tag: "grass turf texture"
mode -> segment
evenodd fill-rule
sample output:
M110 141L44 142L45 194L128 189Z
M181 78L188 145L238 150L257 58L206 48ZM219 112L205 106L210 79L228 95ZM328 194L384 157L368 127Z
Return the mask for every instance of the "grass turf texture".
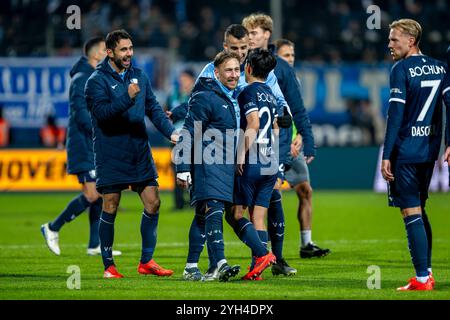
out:
M136 270L140 254L140 223L142 206L137 195L131 192L123 192L120 211L116 221L114 249L122 250L124 255L114 258L119 271L124 274L125 279L102 279L103 269L100 256L91 257L86 255L88 236L88 214L84 214L62 228L60 235L61 256L55 256L47 248L39 229L41 224L51 220L63 209L76 193L26 193L0 194L0 299L223 299L450 299L450 249L448 194L431 194L427 208L433 230L433 269L437 283L434 292L396 292L395 288L405 284L414 274L408 250L404 226L398 209L388 208L386 196L369 192L334 192L316 191L314 197L313 239L318 245L330 248L332 252L328 257L317 259L300 259L298 255L299 239L298 223L296 219L297 196L292 191L284 192L283 199L286 221L284 255L289 264L298 269L298 275L290 277L273 276L268 268L263 274L264 281L242 281L237 279L227 283L211 282L188 282L181 279L188 248L188 232L192 216L192 210L172 211L172 194L161 193L162 204L158 230L158 242L154 258L161 265L176 271L171 278L139 275ZM226 256L230 264L241 264L241 277L249 264L250 252L236 237L226 222L224 228ZM81 273L81 290L68 290L66 284L69 274L66 269L72 265L80 266ZM379 266L381 271L381 290L371 290L367 289L368 268L372 265ZM204 251L199 266L204 273L207 267L207 257Z

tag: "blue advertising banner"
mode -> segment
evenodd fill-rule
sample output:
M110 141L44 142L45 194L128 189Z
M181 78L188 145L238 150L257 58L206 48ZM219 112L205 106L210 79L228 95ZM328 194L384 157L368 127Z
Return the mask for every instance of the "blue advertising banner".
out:
M12 128L40 128L45 122L46 117L49 113L55 115L59 125L66 125L68 114L68 101L70 82L70 70L79 57L62 58L55 57L51 58L0 58L0 103L3 107L3 115L9 121ZM150 79L152 79L154 64L154 60L149 56L142 56L133 61L138 66L145 70Z
M341 125L349 122L349 116L347 112L347 99L368 99L375 113L384 116L387 112L389 93L389 74L392 64L376 64L372 65L364 64L357 64L333 66L329 65L314 65L304 63L297 69L297 73L302 85L302 90L304 102L312 123L317 124L326 124Z
M11 127L23 127L27 128L40 127L44 122L46 115L53 113L57 118L65 120L68 114L68 96L70 81L70 68L75 62L77 58L0 58L0 102L3 106L4 117L10 122Z

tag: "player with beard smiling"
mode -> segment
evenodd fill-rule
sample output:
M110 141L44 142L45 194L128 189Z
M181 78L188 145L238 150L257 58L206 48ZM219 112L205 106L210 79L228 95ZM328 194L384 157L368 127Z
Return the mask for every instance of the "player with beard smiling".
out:
M112 249L114 238L114 223L121 196L121 191L129 188L138 193L144 206L141 223L142 251L138 272L142 274L154 274L158 276L171 276L173 271L162 268L152 259L156 243L160 201L158 191L157 174L147 137L144 117L148 116L158 130L174 143L178 138L172 125L154 96L148 79L144 72L132 65L133 47L131 36L125 30L117 30L108 34L106 40L107 56L88 80L85 89L85 94L92 121L96 172L97 172L96 188L103 197L103 206L99 228L102 256L105 269L104 278L119 278L123 277L116 269L112 256Z

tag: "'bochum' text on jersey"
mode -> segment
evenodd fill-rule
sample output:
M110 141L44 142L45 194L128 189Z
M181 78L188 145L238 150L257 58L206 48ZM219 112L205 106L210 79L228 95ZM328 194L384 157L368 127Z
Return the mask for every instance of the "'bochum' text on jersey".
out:
M252 112L258 112L259 118L259 130L256 141L255 141L258 152L257 159L257 163L264 166L275 160L277 156L272 148L273 124L274 121L277 116L277 103L270 87L263 83L259 82L255 82L245 87L238 97L238 100L241 112L241 129L245 130L247 126L247 121L246 116ZM248 155L246 157L246 164L250 159L250 164L255 164L251 156L249 160Z

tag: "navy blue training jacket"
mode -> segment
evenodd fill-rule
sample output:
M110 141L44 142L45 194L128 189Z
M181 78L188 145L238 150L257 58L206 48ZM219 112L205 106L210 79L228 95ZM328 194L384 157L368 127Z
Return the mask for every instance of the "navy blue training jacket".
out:
M95 170L92 137L92 125L84 94L84 87L89 77L95 70L88 62L87 58L83 56L75 63L70 72L71 80L69 92L69 118L66 143L67 155L67 170L69 174L77 174L82 172Z
M127 71L123 80L116 71L112 69L108 62L110 58L106 57L104 61L97 66L96 70L87 81L85 89L86 100L92 119L95 162L95 166L97 173L97 187L110 185L140 182L158 177L152 156L144 120L146 114L157 129L169 139L174 129L155 97L152 91L149 80L143 71L132 66ZM131 79L137 79L141 92L132 100L128 94L128 89Z
M201 77L197 82L193 90L193 93L188 103L188 112L183 129L188 131L191 137L190 141L185 140L182 134L177 146L190 151L189 163L176 164L176 172L191 172L193 185L191 191L191 205L201 200L212 199L228 202L233 202L233 196L234 177L235 167L235 142L226 144L226 130L237 130L236 116L233 103L220 88L215 79ZM215 129L222 134L222 138L223 143L219 144L216 140L210 141L194 140L194 122L202 123L202 136L205 131L209 129ZM222 151L222 163L206 163L203 154L206 148L210 150L214 149ZM201 163L194 165L194 149L201 145ZM233 158L229 159L231 163L227 164L227 154Z
M300 133L303 139L303 152L305 156L316 156L316 148L312 131L310 120L303 103L300 85L296 77L295 70L284 60L277 56L277 63L274 71L279 85L292 114L293 120L298 132ZM292 137L293 128L291 127L286 129L280 127L280 163L285 163L286 155L290 152L290 148ZM274 45L269 45L269 50L276 53Z

